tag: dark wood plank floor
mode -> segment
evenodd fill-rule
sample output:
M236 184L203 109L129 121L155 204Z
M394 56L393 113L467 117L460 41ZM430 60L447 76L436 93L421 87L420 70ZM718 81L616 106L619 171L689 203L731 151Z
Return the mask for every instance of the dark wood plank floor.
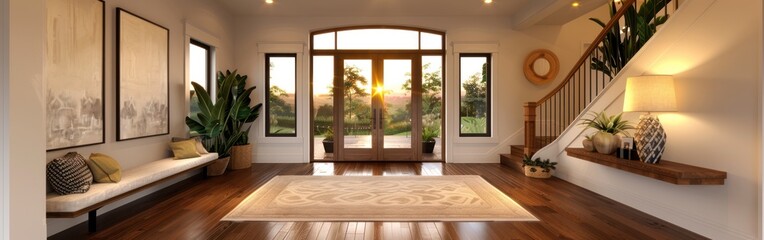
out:
M521 173L499 164L386 163L317 163L313 164L254 164L251 170L232 171L223 176L210 178L194 177L122 207L99 217L99 232L88 235L86 226L81 224L50 238L55 239L304 239L705 239L696 234L559 179L539 180L525 177ZM244 223L218 222L221 218L252 192L276 175L313 175L480 175L539 218L540 222L252 222Z

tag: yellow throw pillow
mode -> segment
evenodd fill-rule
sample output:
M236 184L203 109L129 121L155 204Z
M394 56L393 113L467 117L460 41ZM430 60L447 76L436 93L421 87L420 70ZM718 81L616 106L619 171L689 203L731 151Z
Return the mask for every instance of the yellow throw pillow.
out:
M176 142L183 141L190 139L192 139L196 141L196 148L198 153L201 154L207 154L209 153L203 145L200 138L199 137L185 138L173 137L172 140L172 142Z
M121 168L119 164L116 160L109 156L104 154L98 153L92 153L89 158L87 164L93 174L93 178L95 182L104 183L118 183L121 179Z
M170 147L172 150L174 155L174 159L181 159L199 157L201 156L199 152L197 152L196 140L192 139L176 142L171 142Z

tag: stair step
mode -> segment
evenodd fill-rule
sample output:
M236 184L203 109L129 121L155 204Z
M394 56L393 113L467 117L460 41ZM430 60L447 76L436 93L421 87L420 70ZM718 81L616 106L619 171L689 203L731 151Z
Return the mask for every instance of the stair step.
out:
M500 154L500 158L501 164L509 167L516 170L523 172L522 163L524 147L523 145L512 145L511 148L510 154Z

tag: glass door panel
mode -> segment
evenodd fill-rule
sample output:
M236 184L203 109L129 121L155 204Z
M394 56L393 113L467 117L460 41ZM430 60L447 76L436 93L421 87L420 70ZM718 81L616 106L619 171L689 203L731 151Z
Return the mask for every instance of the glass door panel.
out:
M372 149L373 125L373 97L372 93L373 87L373 74L372 70L373 63L372 59L343 59L342 84L343 104L342 115L342 128L343 144L346 158L350 160L374 160L374 156L370 150ZM357 151L362 149L367 151Z
M418 154L421 135L421 120L419 95L415 94L421 87L421 82L417 80L421 75L421 69L413 67L420 62L412 56L388 55L351 55L338 58L336 65L333 93L335 97L335 119L342 119L335 124L335 138L339 138L340 153L336 155L337 160L352 161L370 160L375 161L405 161L421 159L421 154Z
M412 61L408 59L402 60L385 59L383 62L384 73L383 74L383 86L377 88L381 91L377 91L383 99L382 103L383 107L381 121L384 135L383 148L388 149L399 149L404 148L409 150L412 146L412 108L412 83L411 79Z
M443 158L441 149L442 143L442 118L441 114L443 105L442 96L442 92L443 60L442 56L422 56L422 82L421 101L422 139L423 140L422 147L422 160L429 161L439 161Z
M313 84L312 82L313 92L313 108L314 160L319 161L330 160L334 160L334 110L334 96L333 92L334 88L334 56L313 56L312 66Z

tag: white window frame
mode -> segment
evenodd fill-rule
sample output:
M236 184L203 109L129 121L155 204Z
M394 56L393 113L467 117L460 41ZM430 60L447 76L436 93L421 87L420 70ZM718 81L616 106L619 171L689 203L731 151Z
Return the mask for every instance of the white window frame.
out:
M446 126L449 127L449 137L453 143L499 143L498 133L501 125L497 124L496 101L495 100L497 86L496 81L501 78L497 70L500 65L499 60L499 43L452 43L450 52L452 57L452 61L448 70L449 74L448 80L446 84L449 92L448 96L455 96L446 99L447 108L449 113ZM460 136L460 103L459 99L461 87L460 84L460 55L464 53L476 53L491 54L490 63L491 67L490 72L490 103L490 136ZM447 149L453 149L449 145Z
M265 109L261 109L261 117L257 118L255 132L258 143L304 143L306 133L305 129L309 129L306 114L310 111L308 102L306 104L309 81L305 77L305 53L308 46L302 43L257 43L257 60L254 66L247 67L254 67L254 72L258 74L256 78L255 86L257 86L256 102L265 104L266 99L265 78L265 54L276 53L296 54L296 77L295 94L296 100L295 112L297 116L296 123L296 136L281 136L265 137Z
M184 116L188 115L190 110L190 90L193 88L190 83L190 51L189 47L191 43L191 39L204 43L210 47L209 54L210 54L209 61L209 72L210 82L207 90L214 96L217 90L216 87L216 76L217 72L216 61L216 53L221 41L216 37L188 23L185 24L184 51L185 54L184 59L184 103L184 109L185 113ZM188 127L184 124L187 130Z

